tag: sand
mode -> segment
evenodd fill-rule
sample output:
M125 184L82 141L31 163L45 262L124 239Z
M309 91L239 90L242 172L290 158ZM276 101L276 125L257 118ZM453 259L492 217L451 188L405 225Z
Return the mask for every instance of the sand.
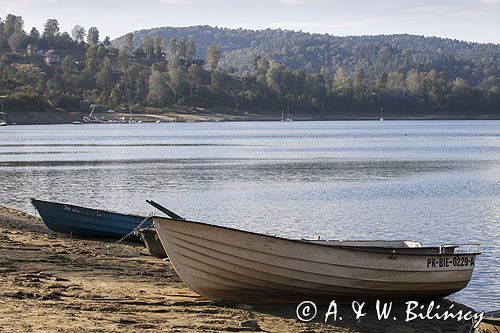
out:
M341 322L325 324L319 320L308 323L299 322L295 316L295 305L253 306L242 304L221 305L205 300L185 286L176 274L169 262L149 256L142 245L134 244L118 244L103 241L76 239L68 236L55 234L46 229L39 218L0 205L0 332L229 332L252 331L281 332L468 332L465 323L436 321L393 322L379 322L370 315L358 321L348 316Z

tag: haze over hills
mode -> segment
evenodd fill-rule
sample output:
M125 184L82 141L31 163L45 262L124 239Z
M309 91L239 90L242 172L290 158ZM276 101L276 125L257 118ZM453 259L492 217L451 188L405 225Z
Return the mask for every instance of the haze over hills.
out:
M304 69L307 74L318 73L323 69L332 73L340 69L347 75L352 75L358 67L362 67L367 78L373 80L384 73L396 72L406 73L412 69L427 72L433 69L443 72L446 80L452 80L458 77L464 78L472 86L481 86L491 84L492 80L500 78L500 44L482 44L435 37L429 37L401 34L390 35L338 37L326 34L317 34L277 29L255 30L222 28L207 26L191 26L189 27L165 27L141 30L134 33L134 43L137 47L146 35L157 35L164 39L191 39L197 44L197 56L206 60L208 46L214 44L221 45L222 56L219 64L220 68L239 73L246 71L255 71L254 63L257 56L282 63L289 69ZM123 35L112 42L116 46L122 46L124 39Z

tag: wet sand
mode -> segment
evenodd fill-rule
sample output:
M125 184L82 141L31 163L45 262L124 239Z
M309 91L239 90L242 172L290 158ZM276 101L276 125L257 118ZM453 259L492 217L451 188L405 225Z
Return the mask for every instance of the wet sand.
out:
M140 244L118 244L103 241L76 239L68 236L55 234L46 229L40 219L5 207L0 206L0 332L185 332L228 332L251 331L284 332L467 332L467 324L450 321L415 321L406 324L402 321L378 322L371 313L358 322L351 316L345 316L344 320L335 324L325 324L320 321L301 323L295 318L295 306L252 306L240 304L225 305L215 304L200 297L185 286L176 274L169 262L149 256Z

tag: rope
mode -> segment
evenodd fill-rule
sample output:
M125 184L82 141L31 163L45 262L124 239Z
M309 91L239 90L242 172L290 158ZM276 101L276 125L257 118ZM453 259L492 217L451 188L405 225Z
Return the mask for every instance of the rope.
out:
M140 224L129 233L115 243L120 243L126 239L133 234L134 234L140 229L142 225L152 217L156 215L153 213L149 213L145 218Z

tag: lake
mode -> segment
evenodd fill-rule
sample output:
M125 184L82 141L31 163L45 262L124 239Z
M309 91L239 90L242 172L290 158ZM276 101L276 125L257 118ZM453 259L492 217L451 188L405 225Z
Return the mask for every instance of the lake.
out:
M499 310L500 303L500 121L353 121L349 122L263 122L61 125L0 127L0 203L34 213L29 197L53 200L129 213L146 214L154 210L144 200L154 199L185 218L281 236L307 238L319 235L324 239L405 239L420 240L426 245L440 245L444 243L481 243L481 251L470 287L450 297L479 310Z

